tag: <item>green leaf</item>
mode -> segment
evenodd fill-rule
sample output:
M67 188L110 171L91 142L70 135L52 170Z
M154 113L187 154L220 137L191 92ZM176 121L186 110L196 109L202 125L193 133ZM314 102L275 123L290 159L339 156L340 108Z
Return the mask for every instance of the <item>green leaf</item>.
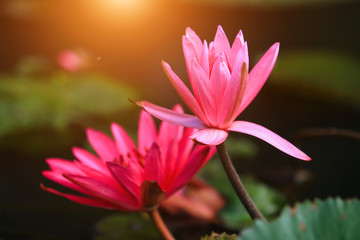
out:
M244 231L238 239L241 240L270 240L277 239L296 240L300 239L313 240L323 239L330 240L355 240L360 239L360 233L359 229L360 223L360 201L356 199L347 200L345 201L339 198L330 198L325 201L319 200L318 199L313 202L308 201L296 205L292 208L288 207L284 209L284 210L278 219L268 224L261 221L256 221L253 227Z
M276 66L271 75L271 81L268 81L275 86L279 86L296 94L300 94L330 100L341 100L348 103L360 105L360 96L357 91L360 87L360 61L353 56L332 51L307 50L302 51L284 52L278 58Z
M249 177L240 176L247 190L259 209L266 218L270 218L280 211L281 207L285 205L285 198L282 194L275 190ZM248 213L245 209L232 189L232 194L228 196L228 202L225 208L221 211L220 216L227 227L233 229L238 229L242 227L246 226L252 223L252 221Z
M36 77L24 75L14 76L0 76L0 137L7 134L17 131L28 130L51 127L55 129L63 129L71 124L82 124L84 119L92 117L101 117L111 114L118 113L127 109L132 104L128 101L128 97L136 98L136 92L131 88L125 84L99 74L68 74L65 72L57 72L49 76Z
M96 224L95 228L97 233L93 240L107 240L130 239L152 239L156 240L161 238L155 227L151 221L146 216L139 213L125 213L123 214L117 214L111 215L101 220Z
M201 240L236 240L236 236L235 234L229 235L226 233L225 232L221 234L219 234L212 232L212 234L210 236L206 235L206 236L201 238Z
M225 196L227 202L225 207L220 211L219 215L226 227L232 229L237 229L250 225L252 221L249 215L238 198L231 185L221 164L220 159L215 157L205 165L198 175L206 180ZM279 192L266 185L261 183L250 177L244 176L240 176L242 181L250 195L264 216L270 218L277 214L284 205L285 203L285 197Z

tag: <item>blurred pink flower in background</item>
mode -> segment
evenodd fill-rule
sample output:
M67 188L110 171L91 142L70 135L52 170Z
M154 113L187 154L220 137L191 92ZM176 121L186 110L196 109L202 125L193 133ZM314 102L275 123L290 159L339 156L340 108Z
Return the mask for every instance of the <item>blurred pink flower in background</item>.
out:
M163 62L164 69L172 84L182 99L195 116L177 112L163 108L145 101L140 101L136 103L154 116L174 124L201 129L191 136L192 139L203 144L216 145L223 143L226 139L229 131L236 131L257 137L267 142L282 151L294 157L304 160L311 160L308 156L286 140L269 130L257 124L245 121L234 121L252 101L263 86L274 66L279 52L279 43L274 43L248 74L249 61L248 48L241 31L237 35L231 47L221 26L218 26L214 41L208 45L206 41L202 42L193 30L187 27L186 32L182 39L183 49L189 78L193 92L189 90L180 78L175 74L167 63Z
M85 68L87 64L87 58L85 53L79 51L73 50L62 50L58 55L57 61L61 68L65 69L67 71L72 72L76 72L81 70Z
M158 132L153 119L148 113L141 111L138 130L138 143L137 147L122 127L113 122L111 128L114 140L103 133L92 129L86 129L87 137L97 156L83 149L74 147L72 152L76 158L73 162L58 158L50 158L45 161L49 164L50 170L43 171L43 175L49 179L84 195L83 196L64 193L42 186L44 190L64 197L78 203L97 207L127 211L145 211L154 209L165 199L184 186L211 157L215 151L214 147L199 145L195 146L194 142L188 137L193 133L193 129L162 122ZM173 110L179 113L184 112L178 104Z
M194 217L202 220L210 222L214 222L218 221L216 216L218 212L225 204L225 200L216 189L197 178L193 178L185 187L163 202L161 206L169 212L175 215L177 215L185 212Z

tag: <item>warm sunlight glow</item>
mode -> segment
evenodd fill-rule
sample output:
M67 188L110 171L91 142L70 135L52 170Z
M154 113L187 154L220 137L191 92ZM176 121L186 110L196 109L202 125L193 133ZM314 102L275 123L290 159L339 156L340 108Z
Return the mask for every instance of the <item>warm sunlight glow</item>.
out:
M121 17L128 17L126 18L134 17L138 17L147 9L148 1L144 0L99 0L95 2L97 3L96 4L99 9L97 10L103 11L108 16L112 16L110 15Z
M103 0L104 5L109 5L107 6L112 7L127 8L129 11L131 8L135 8L138 3L139 5L139 0Z

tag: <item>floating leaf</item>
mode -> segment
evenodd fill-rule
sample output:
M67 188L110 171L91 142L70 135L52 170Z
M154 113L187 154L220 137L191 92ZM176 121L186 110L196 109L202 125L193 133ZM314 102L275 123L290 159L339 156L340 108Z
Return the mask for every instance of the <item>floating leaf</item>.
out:
M330 198L325 201L318 200L318 199L313 202L308 201L296 205L292 208L288 207L284 209L284 210L278 219L269 224L267 224L261 221L256 221L253 227L244 231L238 239L241 240L270 240L277 239L296 240L300 239L313 240L323 239L332 240L355 240L360 239L360 233L359 229L360 223L360 201L357 199L353 199L345 201L339 198Z
M319 98L341 100L355 104L360 104L360 96L357 91L360 87L360 61L356 58L348 55L330 51L298 51L281 53L277 61L276 67L271 74L271 84L287 88L287 90L293 90L294 93L299 93L307 96L311 96Z
M83 119L92 116L101 116L125 110L131 105L126 97L134 97L135 91L125 84L118 82L99 74L76 74L72 75L64 72L58 72L49 77L13 76L0 76L0 136L19 130L28 130L40 127L52 127L60 129L74 123L82 123Z
M117 214L111 215L101 220L96 224L95 228L97 233L93 240L107 240L130 239L160 239L160 236L152 222L147 218L145 216L138 213L126 213L122 214Z
M219 234L212 232L212 234L210 236L206 235L206 236L201 238L201 240L236 240L236 236L235 234L229 235L226 233L225 232L221 234Z

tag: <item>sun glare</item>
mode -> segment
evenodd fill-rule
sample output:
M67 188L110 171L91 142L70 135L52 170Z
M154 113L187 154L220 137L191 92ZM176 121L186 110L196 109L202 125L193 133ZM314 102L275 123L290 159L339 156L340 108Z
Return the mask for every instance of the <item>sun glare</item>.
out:
M107 1L108 3L109 5L120 6L128 6L135 5L137 1L135 0L107 0L103 2L105 2Z
M148 5L146 0L99 0L101 1L97 1L97 6L103 10L107 14L114 15L112 14L132 17L130 16L138 17L138 15L142 13L147 7L146 5Z

